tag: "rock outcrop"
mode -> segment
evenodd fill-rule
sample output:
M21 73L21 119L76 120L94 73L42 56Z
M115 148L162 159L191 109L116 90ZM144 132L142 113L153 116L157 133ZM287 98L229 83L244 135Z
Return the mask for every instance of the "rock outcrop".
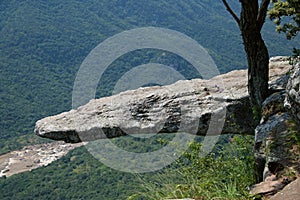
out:
M111 138L129 134L187 132L192 134L203 135L209 134L211 135L220 133L225 134L254 134L255 124L249 102L247 91L247 70L237 70L214 78L209 80L196 79L187 81L180 81L171 85L150 87L124 92L113 96L90 101L89 103L76 109L58 115L45 118L36 122L35 134L42 137L74 143L104 138ZM271 63L270 68L270 79L277 85L274 81L288 72L290 67L287 61L283 61L279 59Z
M269 200L295 200L299 199L300 189L300 179L298 179L294 181L287 186L281 191L276 194L277 195L272 196Z
M267 195L276 193L298 177L300 173L300 120L299 116L300 110L300 92L299 88L300 78L300 67L298 62L293 68L290 73L291 75L287 81L283 81L282 85L285 90L273 94L264 101L262 111L262 119L260 123L256 128L255 133L255 148L254 146L256 160L257 162L259 178L262 182L254 186L251 192L254 194L262 194ZM300 187L297 191L299 196Z
M288 59L284 57L275 57L270 60L270 87L273 92L263 103L262 116L259 124L251 109L247 92L247 74L246 70L233 71L209 80L202 80L198 79L187 81L180 81L170 86L141 88L136 90L128 91L109 97L90 101L89 103L76 109L58 115L45 118L36 123L35 134L55 140L61 140L74 143L98 139L118 137L126 134L186 132L199 135L228 134L255 134L255 145L254 149L257 162L257 171L261 182L252 188L251 193L267 195L274 194L291 182L294 185L299 186L299 180L293 181L299 177L300 171L300 67L299 62L291 69ZM296 187L295 195L299 195L300 191Z
M300 91L299 93L300 87L300 62L296 63L292 71L291 70L291 75L286 88L286 93L287 93L285 101L285 107L289 110L290 110L293 115L300 121Z

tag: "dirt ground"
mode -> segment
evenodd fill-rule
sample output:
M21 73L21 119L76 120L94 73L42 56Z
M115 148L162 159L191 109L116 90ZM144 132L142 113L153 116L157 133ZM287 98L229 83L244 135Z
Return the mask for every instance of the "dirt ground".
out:
M84 145L84 143L73 144L69 144L62 142L51 142L53 143L42 144L30 146L27 146L22 149L17 151L13 151L7 154L0 156L0 177L4 176L8 177L12 175L35 169L40 167L45 166L67 154L67 153L75 148L79 147Z

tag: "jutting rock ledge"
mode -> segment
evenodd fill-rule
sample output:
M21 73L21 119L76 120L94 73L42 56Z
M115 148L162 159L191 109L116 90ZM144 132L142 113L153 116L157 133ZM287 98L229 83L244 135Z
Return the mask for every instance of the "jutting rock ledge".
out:
M247 70L237 70L213 78L209 80L205 80L199 79L180 81L168 86L159 86L143 88L124 92L113 96L89 101L91 102L78 108L55 116L50 116L36 122L35 134L42 137L74 143L104 138L110 138L117 137L129 134L152 133L163 133L186 132L199 135L205 135L210 127L210 134L221 132L223 134L250 134L254 135L255 126L254 117L249 103L247 91ZM290 68L288 61L274 58L270 65L270 78L272 82L285 75ZM272 84L277 89L281 87L280 82Z
M257 164L258 184L253 186L251 190L251 194L272 195L277 193L272 199L284 199L289 200L300 195L299 181L300 173L300 61L292 67L286 57L275 57L270 59L270 87L273 91L263 104L262 117L259 123L250 106L247 90L247 70L241 70L234 71L206 80L197 79L186 81L180 81L168 86L157 86L128 91L109 97L94 100L76 109L55 116L47 117L36 122L35 134L39 136L71 143L107 138L112 138L130 134L137 134L185 132L199 135L230 134L246 134L255 135L255 142L254 151Z

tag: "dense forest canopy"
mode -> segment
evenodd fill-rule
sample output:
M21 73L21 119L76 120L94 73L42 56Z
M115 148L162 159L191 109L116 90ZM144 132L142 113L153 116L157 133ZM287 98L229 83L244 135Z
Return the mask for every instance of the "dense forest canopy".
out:
M221 73L237 69L243 69L247 67L242 39L234 20L228 15L221 1L197 0L157 0L153 1L115 0L55 0L49 1L27 0L0 1L0 131L0 154L30 143L43 142L32 136L35 120L71 109L72 88L76 74L82 62L91 50L102 41L120 32L134 28L152 26L172 29L183 33L198 41L210 54L216 63ZM155 200L160 195L167 196L159 190L163 187L171 189L170 193L176 193L183 198L192 192L200 192L207 191L209 197L225 196L230 199L247 197L247 187L255 180L252 171L252 138L235 138L224 136L211 155L202 159L194 157L202 147L195 143L182 159L160 172L140 177L112 170L99 163L83 148L76 149L61 159L44 168L6 178L0 178L0 199L124 199L131 195L130 199L149 199L141 194L141 198L134 198L144 192L152 192ZM97 97L110 95L116 80L132 67L149 62L159 62L173 67L188 79L200 77L186 61L173 54L152 49L147 49L126 54L112 64L101 81L97 93ZM278 55L290 55L293 47L300 46L299 37L287 42L284 35L276 34L273 23L267 20L262 32L271 56ZM133 151L146 152L163 146L173 136L166 136L162 138L158 137L146 142L133 138L124 137L113 141L115 144ZM239 12L239 1L230 1L232 10ZM184 184L178 184L184 182L191 184L191 189ZM177 171L180 165L182 171ZM195 168L196 174L191 173ZM165 171L170 173L164 176ZM195 179L199 182L192 183ZM217 188L222 188L222 193ZM189 176L179 176L184 174Z

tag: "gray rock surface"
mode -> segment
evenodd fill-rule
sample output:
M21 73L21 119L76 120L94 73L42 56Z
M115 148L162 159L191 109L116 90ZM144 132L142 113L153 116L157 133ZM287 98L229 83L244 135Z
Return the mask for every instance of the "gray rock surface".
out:
M186 132L199 135L214 135L220 132L223 134L254 134L254 130L256 125L253 121L253 117L248 98L247 89L247 70L237 70L226 74L221 75L209 80L204 80L198 79L187 81L180 81L174 84L166 86L157 86L128 91L109 97L92 100L87 104L76 109L55 116L47 117L36 122L35 134L42 137L74 143L104 138L111 138L129 134L136 134ZM270 63L270 78L273 82L287 73L290 68L287 61L278 60Z
M300 75L299 68L299 62L293 69L287 83L285 80L282 85L286 84L286 90L272 94L264 101L262 111L262 120L255 130L255 146L254 148L258 173L260 176L258 180L262 182L254 186L251 191L252 194L262 194L267 195L276 193L300 175L300 158L299 135L300 131L299 122L300 105L299 92Z
M239 88L235 87L230 90L225 91L216 86L214 81L196 80L189 81L180 81L172 85L161 87L157 87L141 88L136 90L128 91L110 97L92 100L87 104L71 111L43 119L36 123L35 133L40 136L56 140L63 140L67 142L73 142L88 141L97 139L118 137L129 134L166 133L183 132L187 132L192 134L205 135L209 129L212 117L215 120L212 134L219 131L223 124L226 123L222 133L253 133L253 128L255 125L251 123L252 118L249 102L246 96L246 89L244 86ZM241 117L243 121L237 122ZM227 109L227 116L224 110ZM243 112L238 111L243 110Z
M285 103L285 107L290 110L297 119L300 120L300 63L299 61L296 65L295 63L293 70L291 71L291 75L288 82L286 89L287 96L286 97Z
M259 168L259 174L263 174L263 180L266 180L269 176L273 175L277 175L286 168L292 167L292 162L295 161L295 156L291 150L293 147L294 129L293 125L294 121L292 116L286 112L284 113L278 113L269 118L265 123L261 124L256 128L255 141L255 155L258 160L257 161L258 165L262 165Z
M280 74L279 70L283 70L285 71L286 66L289 65L289 57L281 56L275 56L277 57L272 57L270 60L270 67L273 68L273 74L279 73ZM271 90L285 90L290 76L289 77L289 73L285 73L287 74L284 74L274 81L270 82L270 84L269 85ZM272 77L272 74L271 75Z

